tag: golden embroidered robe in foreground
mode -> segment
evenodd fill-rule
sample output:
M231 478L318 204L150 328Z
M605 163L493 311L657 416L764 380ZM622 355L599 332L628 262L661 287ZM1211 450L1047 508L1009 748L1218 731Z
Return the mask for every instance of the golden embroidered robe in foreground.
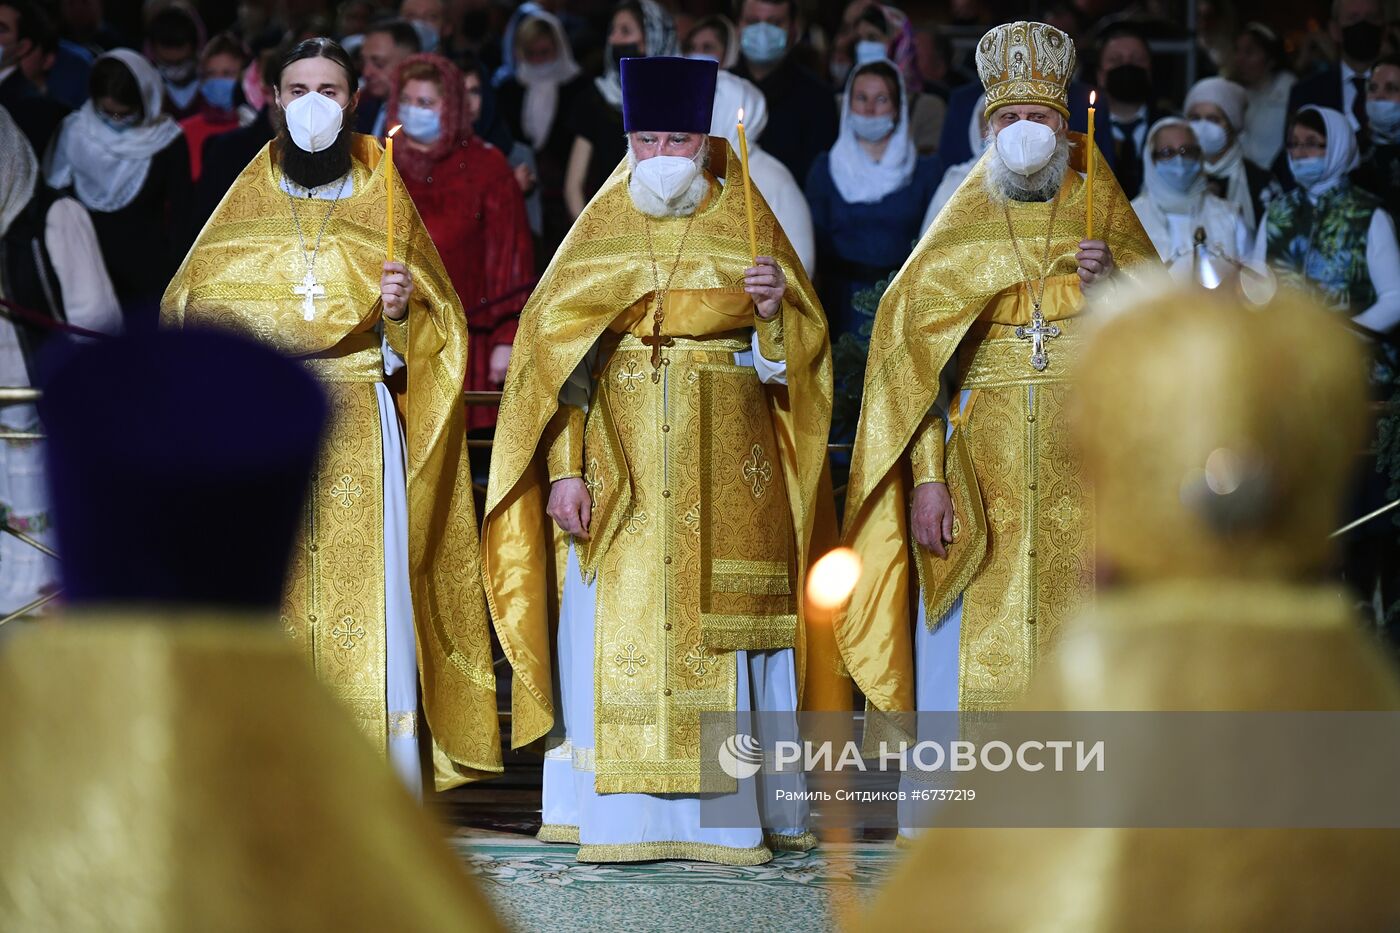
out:
M0 660L0 826L0 929L36 933L174 933L178 931L289 930L331 933L346 930L489 931L501 928L442 837L443 830L412 800L315 678L271 617L184 610L137 611L90 608L8 635Z
M1072 930L1093 933L1129 930L1392 930L1400 926L1400 832L1392 829L1208 828L936 828L928 830L853 930L936 931L954 926L961 930ZM1076 620L1058 651L1043 666L1021 706L1029 710L1176 711L1217 710L1400 710L1400 689L1391 661L1383 656L1337 590L1280 581L1209 577L1157 582L1098 597L1087 619ZM1102 803L1103 812L1146 812L1150 802L1174 796L1179 769L1167 766L1154 773L1114 780L1114 799Z
M1063 408L1069 371L1081 329L1076 254L1085 229L1085 181L1072 169L1054 202L1008 204L1024 273L1009 238L1005 213L984 192L984 163L979 163L943 210L880 302L872 337L846 510L845 541L862 555L866 571L835 631L844 662L871 705L884 712L903 712L915 709L912 637L913 602L921 588L930 627L963 595L959 687L961 709L1004 707L1024 690L1037 657L1053 641L1061 623L1092 583L1092 518L1086 489L1068 449ZM1157 260L1155 251L1108 167L1099 156L1094 195L1097 228L1121 269ZM947 479L956 517L949 558L943 561L912 542L907 507L914 484ZM1037 288L1049 231L1051 239L1042 313L1062 334L1045 342L1048 364L1042 372L1031 367L1031 341L1015 337L1016 326L1030 324L1032 305L1027 289ZM931 413L946 363L957 360L956 389L972 392L945 453L943 419ZM1083 137L1072 133L1077 153Z
M385 199L381 147L369 137L354 138L353 192L337 202L314 265L326 295L315 303L314 320L304 320L302 299L292 291L306 271L285 192L280 189L269 143L236 180L176 273L161 304L164 326L216 326L244 332L303 362L319 378L332 403L332 421L309 489L306 525L293 553L282 623L377 746L384 749L388 735L413 723L389 723L386 709L383 458L375 384L384 379L380 334L379 284L385 252ZM465 316L445 270L406 190L395 178L396 255L414 275L415 293L405 322L384 322L385 337L407 362L407 394L402 405L407 477L409 569L422 701L433 743L434 784L439 791L502 770L489 632L478 569L478 545L460 395L468 347ZM297 203L309 250L330 202L302 200Z
M839 695L830 631L805 639L798 618L798 592L813 551L835 538L825 453L831 406L830 354L824 315L787 239L760 197L756 202L759 253L775 256L788 278L788 294L777 320L757 325L764 355L787 362L787 385L761 385L753 368L734 366L733 353L747 349L756 318L741 279L750 262L741 185L717 187L692 218L647 219L631 204L624 161L579 218L522 315L497 431L483 533L483 569L495 627L513 671L513 745L526 745L550 732L556 713L551 677L559 572L553 522L544 513L551 480L583 473L594 501L589 542L578 542L580 563L598 584L594 765L598 792L699 792L699 714L735 709L735 649L799 648L798 681L809 697ZM665 306L661 369L651 366L654 281L644 224L649 224L662 283L678 261ZM596 344L595 385L588 412L559 404L561 387ZM723 139L711 138L711 163L718 177L738 178L738 159ZM821 675L803 681L803 648L820 662Z

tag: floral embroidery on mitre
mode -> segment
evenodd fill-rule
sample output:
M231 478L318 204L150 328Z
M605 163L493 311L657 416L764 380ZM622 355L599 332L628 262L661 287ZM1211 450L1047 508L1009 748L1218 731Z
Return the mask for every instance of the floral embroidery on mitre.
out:
M986 115L1007 104L1042 104L1053 108L1068 118L1068 85L1077 63L1074 43L1067 34L1047 24L1019 21L994 27L978 43L976 58L978 73L986 91Z

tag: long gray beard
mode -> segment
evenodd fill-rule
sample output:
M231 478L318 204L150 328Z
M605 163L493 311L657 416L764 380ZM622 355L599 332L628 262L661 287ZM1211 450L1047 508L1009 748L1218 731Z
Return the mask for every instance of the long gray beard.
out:
M984 145L989 149L984 175L984 184L988 194L994 201L1050 201L1058 192L1068 170L1070 151L1070 143L1067 137L1059 137L1053 157L1048 164L1030 176L1023 176L1013 171L1006 166L994 144L994 136L989 134Z
M709 145L702 144L694 159L700 169L692 183L671 202L664 201L654 193L637 182L635 172L638 162L631 148L629 139L628 154L629 175L628 190L634 206L642 213L657 219L689 216L701 205L709 191L709 180L706 175L709 159Z

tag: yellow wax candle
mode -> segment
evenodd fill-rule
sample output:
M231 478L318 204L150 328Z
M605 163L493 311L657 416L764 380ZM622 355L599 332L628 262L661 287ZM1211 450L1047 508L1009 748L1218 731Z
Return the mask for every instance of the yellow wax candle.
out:
M385 170L384 174L386 195L387 261L393 263L395 254L394 247L394 203L395 169L393 158L394 135L401 129L401 123L389 130L386 136L386 140L384 157L385 161Z
M751 257L756 260L758 253L754 215L754 211L751 180L749 172L749 162L748 149L745 130L743 122L743 109L739 108L737 128L740 150L744 188L746 213Z
M1086 240L1094 240L1094 224L1093 201L1096 156L1095 145L1095 115L1096 91L1091 91L1088 112L1088 119L1086 149L1087 168L1086 177Z

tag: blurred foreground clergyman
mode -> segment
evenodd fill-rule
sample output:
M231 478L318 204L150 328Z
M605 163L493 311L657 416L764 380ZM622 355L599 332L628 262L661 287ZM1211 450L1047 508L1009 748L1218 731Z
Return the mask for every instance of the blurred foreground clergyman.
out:
M1400 710L1400 680L1360 628L1341 592L1319 582L1357 446L1364 440L1365 366L1354 338L1321 311L1288 292L1265 307L1244 307L1217 293L1181 291L1143 302L1106 325L1087 348L1078 388L1076 434L1098 497L1098 556L1116 585L1104 589L1087 617L1068 628L1061 646L1044 663L1024 705L1046 710ZM1391 830L1207 829L947 829L929 831L862 924L861 929L1196 929L1392 929L1400 919L1394 876L1400 868L1400 833ZM1124 812L1166 790L1164 778L1125 782L1116 791ZM933 903L951 924L931 922Z
M47 623L8 635L0 666L0 929L64 933L79 931L492 930L497 925L430 821L316 678L276 620L286 561L328 413L323 393L301 368L242 338L189 331L125 338L81 349L46 383L42 414L51 434L51 474L69 612Z

